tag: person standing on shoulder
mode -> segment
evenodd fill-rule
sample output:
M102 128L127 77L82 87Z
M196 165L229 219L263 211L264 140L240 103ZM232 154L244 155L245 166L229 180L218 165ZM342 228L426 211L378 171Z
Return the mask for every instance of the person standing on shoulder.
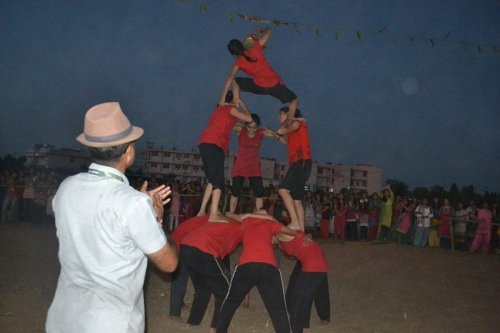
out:
M205 189L200 209L197 215L200 216L205 214L208 203L211 197L212 202L209 215L209 222L228 222L227 218L219 213L219 204L222 192L225 186L224 171L224 163L225 155L229 146L232 130L238 120L247 123L252 121L251 115L247 112L241 112L233 103L233 95L231 91L228 91L224 103L219 104L210 117L208 125L203 131L199 140L199 148L204 170L208 183Z
M233 181L232 188L232 192L230 200L230 212L235 213L245 178L249 178L249 183L255 197L255 211L261 210L263 206L263 200L264 188L262 180L260 160L260 149L264 136L270 137L274 137L274 132L266 128L260 128L261 123L260 118L256 113L251 113L252 121L243 126L235 126L234 129L238 135L238 148L235 163L232 169L232 177Z
M294 113L295 118L289 120L288 115L289 111L288 107L282 107L279 112L279 120L282 125L276 132L279 142L287 145L288 149L288 156L289 168L280 186L279 193L282 198L291 220L289 227L293 229L304 231L304 220L305 216L304 209L302 202L305 194L305 184L310 174L312 166L310 143L308 131L308 126L299 109Z
M57 232L61 270L54 299L48 312L46 327L47 333L66 332L133 332L142 333L145 329L145 317L143 287L148 258L163 272L173 272L178 262L175 245L168 241L162 229L163 205L169 201L170 189L162 185L146 193L147 182L140 192L131 187L124 173L135 160L135 141L143 135L143 129L131 125L117 102L95 105L85 114L84 133L77 137L77 141L88 147L93 162L86 172L69 177L61 184L53 200Z

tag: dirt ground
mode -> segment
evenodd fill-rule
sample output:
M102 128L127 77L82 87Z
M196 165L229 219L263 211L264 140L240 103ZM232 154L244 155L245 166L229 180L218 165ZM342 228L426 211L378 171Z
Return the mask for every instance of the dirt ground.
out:
M326 240L322 245L330 264L329 278L332 307L332 324L328 327L318 327L319 320L313 308L310 332L498 332L500 325L500 258L499 254L486 256L446 250L425 248L421 249L394 244L374 245L370 243L336 243ZM57 253L58 245L54 227L39 224L0 224L0 332L43 332L46 314L53 297L59 272ZM168 277L150 269L146 283L147 328L149 333L182 332L208 332L209 314L199 327L186 328L185 324L173 322L168 320L169 296L169 286ZM251 304L249 308L240 307L232 323L232 332L244 333L259 332L274 332L256 289L251 291ZM281 269L286 283L294 263L284 257L281 261ZM192 303L193 291L190 284L187 296L187 304ZM181 316L186 319L188 313L187 309Z

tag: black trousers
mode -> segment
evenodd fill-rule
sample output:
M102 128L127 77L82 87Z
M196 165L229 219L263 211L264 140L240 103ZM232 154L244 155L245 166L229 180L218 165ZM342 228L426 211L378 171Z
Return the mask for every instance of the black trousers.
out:
M186 323L193 325L199 325L203 318L209 303L212 293L215 298L215 306L210 327L215 327L223 300L227 293L229 285L229 272L222 261L211 255L205 253L194 247L185 245L181 245L180 250L180 259L187 269L191 278L195 292L190 314Z
M271 318L276 333L290 333L291 329L285 301L283 285L280 270L276 267L272 265L264 263L248 263L236 266L232 278L228 293L222 305L217 328L217 333L226 333L228 329L233 316L239 306L252 287L256 286L263 300L265 307Z
M330 321L330 301L328 279L326 272L302 272L300 263L298 260L290 277L286 293L286 300L290 317L290 321L293 333L302 333L304 328L309 328L311 312L313 301L318 315L321 320Z

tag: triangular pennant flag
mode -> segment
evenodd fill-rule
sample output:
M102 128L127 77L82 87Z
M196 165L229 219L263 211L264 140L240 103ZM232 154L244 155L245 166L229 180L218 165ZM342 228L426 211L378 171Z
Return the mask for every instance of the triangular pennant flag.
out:
M341 31L340 30L336 30L335 33L335 40L338 40L339 39L341 35Z
M482 52L482 50L479 44L477 44L477 46L478 52Z
M442 41L446 41L449 37L450 36L450 32L447 32L446 36L442 39Z
M378 33L382 33L385 32L388 27L386 24L385 26L378 31Z
M315 32L317 36L321 36L321 33L319 28L317 28L316 27Z
M462 47L464 51L467 51L468 49L467 44L463 43L462 42Z
M433 47L435 45L435 41L431 38L429 40Z
M413 42L415 38L416 37L410 37L409 40L409 42Z
M200 4L199 7L199 11L202 12L207 12L207 10L208 10L206 5L204 4Z
M298 23L294 23L294 31L298 33L301 33L300 29L300 25Z
M227 12L227 14L226 14L230 23L233 24L234 22L234 14L231 12Z
M361 41L363 37L363 32L359 31L357 31L357 38Z

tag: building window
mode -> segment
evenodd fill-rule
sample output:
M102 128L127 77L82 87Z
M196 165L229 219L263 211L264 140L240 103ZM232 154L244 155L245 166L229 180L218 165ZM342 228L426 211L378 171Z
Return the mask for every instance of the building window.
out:
M158 167L157 166L157 163L151 163L151 167L154 168Z
M156 151L152 152L152 156L155 157L159 156L158 155L158 153L159 152Z
M188 165L183 165L183 170L187 170L188 169Z
M367 187L367 181L365 180L362 181L363 187Z
M363 177L365 177L366 179L367 175L367 171L363 171Z

